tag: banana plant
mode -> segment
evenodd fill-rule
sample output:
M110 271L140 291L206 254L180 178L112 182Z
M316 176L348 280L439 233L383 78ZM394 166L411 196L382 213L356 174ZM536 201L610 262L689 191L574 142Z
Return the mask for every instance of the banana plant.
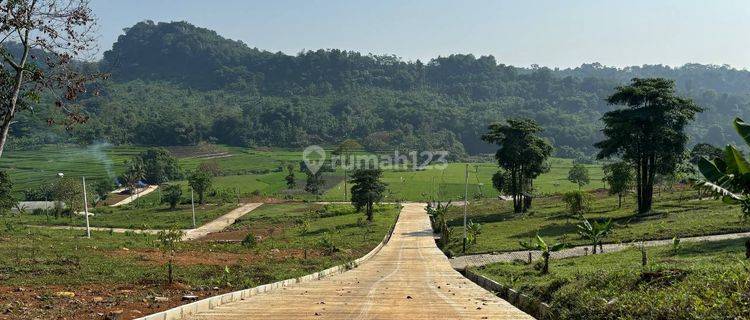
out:
M476 223L470 220L468 224L467 225L467 233L468 239L467 239L469 244L477 244L478 240L478 236L482 233L482 226L480 223Z
M705 179L697 181L697 186L708 190L712 192L722 199L726 203L737 204L741 205L743 217L746 219L750 217L750 164L741 151L731 145L727 145L722 156L711 160L704 158L700 159L698 163L698 168ZM733 123L736 131L749 146L750 144L750 124L745 122L739 118L735 118Z
M562 249L567 247L567 245L563 243L556 243L551 245L547 244L537 233L535 240L528 242L520 242L520 245L528 250L532 250L541 251L543 259L542 275L549 273L549 261L551 253L562 250Z
M579 235L586 239L591 240L593 248L592 253L595 254L597 253L597 244L602 248L601 242L603 238L610 234L613 226L611 217L605 221L601 222L594 221L593 223L588 220L583 218L581 223L577 225Z

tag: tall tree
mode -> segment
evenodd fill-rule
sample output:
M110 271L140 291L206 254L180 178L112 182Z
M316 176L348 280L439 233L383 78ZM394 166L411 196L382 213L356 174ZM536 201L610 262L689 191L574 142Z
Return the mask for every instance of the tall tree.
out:
M178 184L169 184L163 186L163 189L161 202L170 204L170 210L174 210L181 199L182 195L182 187Z
M285 176L286 186L287 184L287 189L291 190L295 188L296 188L297 185L294 170L294 166L290 164L287 167L288 174Z
M87 91L85 83L93 77L81 74L75 60L86 54L94 48L95 42L94 31L95 20L86 0L15 0L0 2L0 57L2 64L0 71L0 97L3 102L0 105L0 157L3 152L9 134L9 130L18 112L31 108L33 104L39 102L43 93L55 96L55 104L65 117L61 119L49 119L50 123L58 122L66 126L85 121L87 117L81 113L74 104L78 96Z
M507 192L513 197L515 213L525 212L528 208L528 202L525 198L531 191L533 180L548 169L545 162L552 152L552 146L538 135L543 129L532 120L528 119L508 119L505 124L501 123L495 123L489 126L489 132L482 136L482 140L500 145L495 155L499 165L505 172L493 178L493 185Z
M633 171L629 163L623 162L617 162L609 164L603 166L604 175L603 179L609 186L608 194L613 195L618 195L618 208L622 208L622 197L629 191L633 184L634 177L633 176Z
M684 131L686 125L695 118L696 113L703 111L693 101L676 95L673 81L660 78L635 79L629 85L617 87L615 93L606 99L610 105L623 105L627 107L607 112L603 117L605 140L599 142L594 145L601 150L596 157L602 159L618 156L632 165L636 172L638 214L649 212L652 206L655 174L672 174L684 156L685 145L688 138Z
M322 170L320 170L313 172L305 166L304 171L307 176L306 183L304 189L308 192L318 197L322 192L322 187L325 182L322 178Z
M373 220L373 204L382 200L387 185L381 181L382 171L379 169L358 169L352 173L350 182L352 183L351 192L351 202L359 212L364 207L368 222Z
M147 183L152 184L161 184L179 178L179 166L177 161L166 148L150 148L139 155L144 167L144 176Z

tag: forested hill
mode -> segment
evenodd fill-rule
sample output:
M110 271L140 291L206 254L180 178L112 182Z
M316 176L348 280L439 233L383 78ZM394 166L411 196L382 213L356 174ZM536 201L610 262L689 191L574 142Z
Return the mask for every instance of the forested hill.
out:
M49 108L24 116L13 130L17 145L68 140L84 143L99 141L153 145L192 144L207 141L246 146L296 147L311 144L333 144L348 138L357 139L370 149L391 149L412 150L447 149L454 154L488 152L492 148L478 139L489 123L509 117L530 117L540 122L559 155L570 156L593 153L592 144L599 140L600 116L611 108L603 100L615 87L634 77L660 76L675 79L680 92L693 98L706 110L690 129L692 142L725 143L736 137L725 129L734 116L746 116L750 110L750 72L729 67L691 64L680 67L646 66L617 69L594 63L572 69L556 70L541 67L521 68L505 65L491 56L476 57L469 54L457 54L425 61L404 61L394 56L379 56L332 49L301 52L296 55L269 52L227 39L210 30L196 27L186 22L156 23L140 22L126 30L105 54L98 67L113 75L103 86L102 95L84 100L84 106L91 117L89 122L68 132L48 128L44 125Z

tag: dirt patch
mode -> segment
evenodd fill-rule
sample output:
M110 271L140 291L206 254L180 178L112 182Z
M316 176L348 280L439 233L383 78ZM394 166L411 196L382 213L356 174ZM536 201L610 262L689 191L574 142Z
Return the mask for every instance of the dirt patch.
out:
M172 308L188 302L181 299L184 295L190 294L195 295L200 299L228 292L228 289L208 288L192 288L182 285L164 285L160 284L142 285L115 285L87 284L80 286L11 287L0 286L0 319L133 319Z
M195 265L220 265L222 266L236 264L242 262L249 262L261 259L259 255L250 253L242 254L219 252L181 251L175 255L174 260L175 264L184 266ZM106 254L117 257L129 257L141 262L154 265L162 265L166 263L167 259L161 251L156 249L147 249L145 250L121 250L107 251Z

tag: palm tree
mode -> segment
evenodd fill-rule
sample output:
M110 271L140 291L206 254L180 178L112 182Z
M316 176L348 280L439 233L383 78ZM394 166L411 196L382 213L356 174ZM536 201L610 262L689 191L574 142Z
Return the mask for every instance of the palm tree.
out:
M583 218L582 222L577 225L578 232L582 237L591 241L593 248L592 253L595 254L597 253L597 245L598 243L603 254L603 250L601 240L610 233L611 233L613 224L612 223L612 218L600 223L600 222L595 221L592 223L587 220L588 219Z
M551 253L561 250L567 246L566 244L562 243L557 243L549 245L537 234L535 239L530 242L520 242L521 246L529 250L541 251L543 259L543 263L542 274L546 274L549 273L549 261Z
M726 145L723 156L711 160L703 157L698 162L698 168L705 179L697 182L698 186L713 192L718 196L722 197L724 202L729 203L740 204L742 209L743 217L746 219L750 217L750 163L738 149L731 145ZM750 125L739 118L735 118L734 123L734 128L747 144L750 145Z

